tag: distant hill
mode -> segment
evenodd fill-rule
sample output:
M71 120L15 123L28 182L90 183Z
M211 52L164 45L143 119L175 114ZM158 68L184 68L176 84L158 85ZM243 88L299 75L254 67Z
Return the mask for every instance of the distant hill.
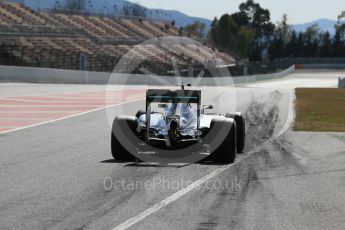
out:
M335 20L325 19L320 19L318 20L317 20L301 24L299 24L291 25L292 29L298 32L302 32L306 31L307 28L317 23L321 31L325 32L328 31L331 35L335 34L335 27L334 27L337 22Z

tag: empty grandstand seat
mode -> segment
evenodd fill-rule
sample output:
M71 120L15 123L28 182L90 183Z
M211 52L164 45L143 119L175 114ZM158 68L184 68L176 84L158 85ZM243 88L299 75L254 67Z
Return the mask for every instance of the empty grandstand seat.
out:
M141 45L133 46L133 44L138 44L142 41L160 36L175 36L179 35L179 30L174 26L165 22L158 22L134 19L112 18L93 16L65 14L61 12L57 13L49 12L37 12L20 4L0 2L0 43L11 45L15 45L16 48L11 49L14 56L25 62L47 67L78 68L76 63L78 54L83 53L87 56L88 61L87 66L97 71L102 62L111 62L114 66L118 60L126 54L130 65L130 58L151 61L149 62L171 64L173 57L179 65L186 65L192 62L201 62L207 58L216 57L222 58L229 62L234 62L233 57L206 47L185 46L181 45L171 46Z

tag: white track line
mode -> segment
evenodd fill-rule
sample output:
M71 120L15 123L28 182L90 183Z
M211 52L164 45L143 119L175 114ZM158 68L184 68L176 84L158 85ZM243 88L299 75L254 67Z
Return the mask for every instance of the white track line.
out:
M110 103L114 103L114 101L121 100L125 97L137 96L140 93L135 93L134 95L124 96L123 95L107 96L105 99L105 96L99 97L91 97L93 96L86 97L60 98L53 97L47 96L36 96L39 97L54 99L55 100L45 100L21 98L17 97L17 98L14 97L0 98L0 104L2 103L1 101L9 101L18 102L39 103L52 103L54 106L54 103L58 103L57 105L59 105L59 103L67 103L67 104L74 103L85 103L83 102L102 103L106 102Z
M2 108L36 108L63 108L76 108L74 107L83 108L87 108L91 107L100 106L100 104L94 105L84 105L86 104L78 105L19 105L21 106L15 105L2 105L0 100L1 109ZM117 102L113 102L111 103L107 103L108 105L110 104L114 104ZM4 112L2 111L0 110L0 112ZM104 102L103 105L105 104Z
M83 110L74 110L76 111L68 110L62 110L56 111L52 110L48 111L47 110L27 111L22 111L18 110L16 111L0 111L0 116L4 114L19 114L17 113L24 114L33 114L37 113L40 114L44 114L67 113L72 114L81 112ZM92 106L95 107L97 106Z
M102 99L86 98L82 99L82 100L74 98L75 99L57 100L46 100L28 99L18 99L14 98L0 99L0 104L1 102L1 100L6 101L20 102L45 103L77 103L92 102L94 103L107 101L112 102L115 100L123 99L123 97L114 98L106 99L105 100L104 97Z
M228 169L239 163L261 149L269 143L275 140L285 133L288 130L292 123L294 118L293 103L294 93L292 93L290 97L289 104L289 111L287 120L282 129L275 135L266 142L260 145L252 150L247 152L245 156L239 159L234 164L223 166L215 170L198 180L186 187L171 195L165 199L147 209L112 229L113 230L124 230L129 228L161 209L185 195L191 191L195 189L207 181L219 175Z
M35 124L14 129L2 132L0 132L0 135L9 133L21 130L38 126L55 122L71 118L83 115L94 112L109 108L119 106L126 104L132 103L140 101L145 100L145 98L140 98L142 99L138 99L121 103L107 106L98 108L96 109L83 112L77 114L73 114L73 115L60 118L48 121Z
M85 91L75 92L69 92L71 91L63 92L55 92L48 94L38 94L20 95L16 95L0 96L0 100L5 100L10 98L23 97L29 96L30 97L48 97L55 98L55 97L64 99L68 99L75 98L75 96L81 96L81 98L85 98L89 95L92 95L103 96L102 92L103 93L107 95L111 93L114 93L114 95L118 95L116 94L119 93L124 92L120 90L114 90L106 91L102 90L98 90L96 91L89 91L83 92ZM127 91L135 91L139 93L140 93L140 90L130 89Z
M54 96L55 95L59 95L63 96L66 95L71 95L75 94L75 95L79 94L83 94L86 92L80 91L82 92L72 92L66 91L68 92L51 92L53 93L46 95L48 94L36 94L20 95L14 95L0 96L0 100L3 99L11 98L16 97L28 96L33 97L50 97L50 95ZM91 93L104 92L99 90L97 91L87 91L86 93ZM69 97L71 96L67 96Z

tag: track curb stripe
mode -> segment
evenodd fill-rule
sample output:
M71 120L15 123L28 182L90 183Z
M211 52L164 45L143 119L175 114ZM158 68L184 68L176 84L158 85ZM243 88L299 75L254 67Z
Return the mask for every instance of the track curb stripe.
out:
M72 118L83 115L98 111L114 107L119 106L126 104L132 103L140 101L145 100L145 98L140 98L142 99L138 99L121 103L102 107L95 109L79 113L64 117L63 117L56 119L38 123L31 125L18 128L2 132L0 132L0 135L6 134L18 131L25 129L32 128L34 127L43 125L60 121L67 119Z

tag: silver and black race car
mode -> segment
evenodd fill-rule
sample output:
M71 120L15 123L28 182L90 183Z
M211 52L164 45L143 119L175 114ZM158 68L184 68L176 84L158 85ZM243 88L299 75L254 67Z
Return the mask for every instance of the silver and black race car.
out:
M181 90L149 89L146 93L146 110L139 110L135 116L118 116L114 119L111 138L111 148L113 157L118 160L134 160L138 158L138 154L158 154L161 152L172 154L186 150L186 154L198 152L207 152L206 158L203 160L221 162L234 162L237 153L243 152L245 144L245 121L241 113L229 113L225 114L215 113L206 113L207 110L213 109L213 105L205 105L201 106L201 90L185 90L183 85Z

